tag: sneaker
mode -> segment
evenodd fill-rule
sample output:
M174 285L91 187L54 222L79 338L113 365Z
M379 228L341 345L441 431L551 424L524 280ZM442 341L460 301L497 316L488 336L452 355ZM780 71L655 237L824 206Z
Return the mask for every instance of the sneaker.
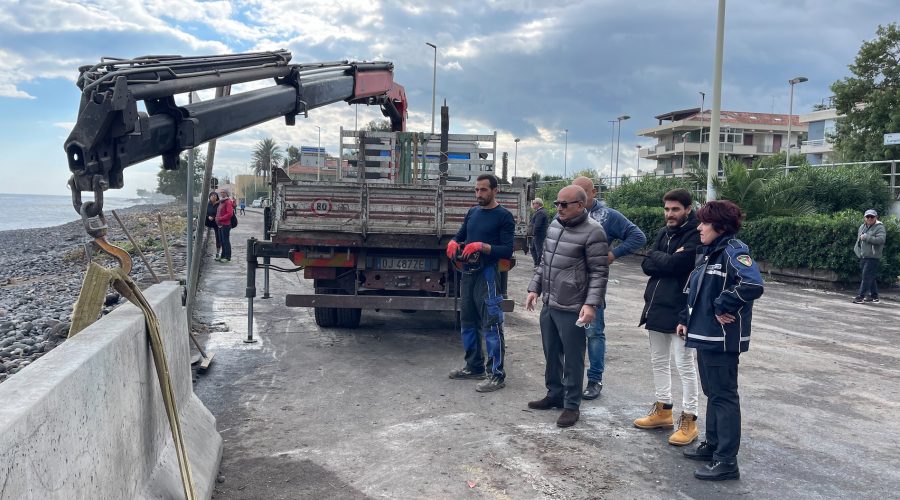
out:
M477 384L476 389L477 392L491 392L496 391L505 387L505 380L495 376L490 377Z
M865 297L864 302L869 303L880 303L880 302L879 298L875 297L869 297L871 298L866 298Z
M586 388L583 393L583 399L587 400L591 400L595 399L599 396L601 392L603 387L602 382L596 381L589 381Z
M862 296L858 296L853 299L853 303L858 303L856 304L862 303L864 302L864 298Z
M571 427L579 420L580 414L580 410L564 409L557 421L557 426L563 428Z
M701 442L697 448L685 449L683 452L683 456L691 460L704 461L711 461L716 448L705 441Z
M230 263L230 259L223 259L225 258L219 260L221 261L218 262L225 263Z
M467 379L482 380L486 378L485 372L477 373L472 372L468 367L463 367L463 368L454 370L450 372L449 377L451 379Z
M739 479L740 474L736 459L729 462L714 460L694 472L695 478L702 480L718 481L722 480Z

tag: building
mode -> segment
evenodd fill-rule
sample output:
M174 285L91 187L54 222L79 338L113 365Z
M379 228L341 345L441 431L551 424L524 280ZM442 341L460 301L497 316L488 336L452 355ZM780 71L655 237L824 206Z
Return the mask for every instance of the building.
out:
M659 124L655 127L639 130L637 135L657 140L654 146L640 149L639 154L641 158L657 162L653 171L657 175L685 175L684 163L689 166L698 161L705 166L708 162L711 110L705 110L701 113L699 107L669 112L656 116ZM787 139L788 125L788 115L750 112L720 111L720 154L739 159L749 165L756 158L772 155L785 150L789 143L791 148L799 148L799 142L807 134L807 126L801 123L797 115L792 115L790 140Z
M833 137L835 133L836 122L839 117L833 103L833 96L823 100L822 104L815 107L813 112L806 114L800 115L800 122L808 126L808 138L801 143L801 153L805 155L808 162L812 165L819 165L825 163L830 163L834 161L833 152Z

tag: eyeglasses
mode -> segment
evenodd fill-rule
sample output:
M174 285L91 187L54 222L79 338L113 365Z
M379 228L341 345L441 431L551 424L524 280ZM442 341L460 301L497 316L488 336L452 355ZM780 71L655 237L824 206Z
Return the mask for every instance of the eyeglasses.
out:
M866 215L865 218L875 218L875 216L871 215Z
M580 201L563 201L557 200L552 203L558 208L567 209L570 204L577 203L583 203Z

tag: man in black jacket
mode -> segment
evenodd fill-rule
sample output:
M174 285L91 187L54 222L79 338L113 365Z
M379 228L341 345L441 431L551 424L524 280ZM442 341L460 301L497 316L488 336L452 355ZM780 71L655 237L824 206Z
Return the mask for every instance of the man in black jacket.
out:
M530 221L532 240L531 251L535 267L538 266L541 262L543 244L546 237L549 222L549 218L543 205L543 200L540 198L535 198L532 202L532 207L534 211Z
M647 416L634 420L634 426L644 429L669 428L674 427L670 361L673 356L683 387L683 406L678 428L669 438L669 443L678 446L688 445L698 437L697 425L698 399L697 373L695 366L695 349L685 347L685 342L675 334L680 312L685 308L684 286L694 266L697 247L700 243L697 220L692 210L692 198L689 191L675 188L664 195L666 226L658 232L652 249L642 263L642 270L650 277L644 295L645 304L639 324L646 326L649 335L651 364L656 395L656 400Z

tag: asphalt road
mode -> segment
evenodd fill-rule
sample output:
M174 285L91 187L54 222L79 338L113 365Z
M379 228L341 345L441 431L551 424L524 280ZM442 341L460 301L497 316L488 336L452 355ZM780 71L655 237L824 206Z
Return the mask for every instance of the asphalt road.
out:
M234 232L234 259L230 265L208 261L198 297L201 318L217 326L207 339L207 349L216 353L212 369L197 378L196 392L216 416L225 447L215 499L374 498L855 498L889 498L900 489L900 428L898 386L900 304L854 305L850 296L767 281L766 291L755 307L751 351L741 356L740 377L743 417L740 480L717 483L698 482L691 475L698 464L681 458L681 449L666 444L669 431L642 431L630 424L653 403L647 336L637 325L645 281L635 257L613 263L606 315L608 354L602 397L582 404L581 420L570 430L555 427L558 411L529 411L526 402L544 396L544 366L537 316L522 307L532 259L519 253L519 265L510 275L511 297L517 300L516 311L506 316L508 387L493 394L477 394L474 381L448 380L447 372L462 365L462 345L449 314L364 311L359 330L319 329L310 310L284 307L285 293L311 293L311 285L296 274L271 274L271 299L255 301L255 344L243 344L246 327L244 240L260 232L261 216L250 209Z

